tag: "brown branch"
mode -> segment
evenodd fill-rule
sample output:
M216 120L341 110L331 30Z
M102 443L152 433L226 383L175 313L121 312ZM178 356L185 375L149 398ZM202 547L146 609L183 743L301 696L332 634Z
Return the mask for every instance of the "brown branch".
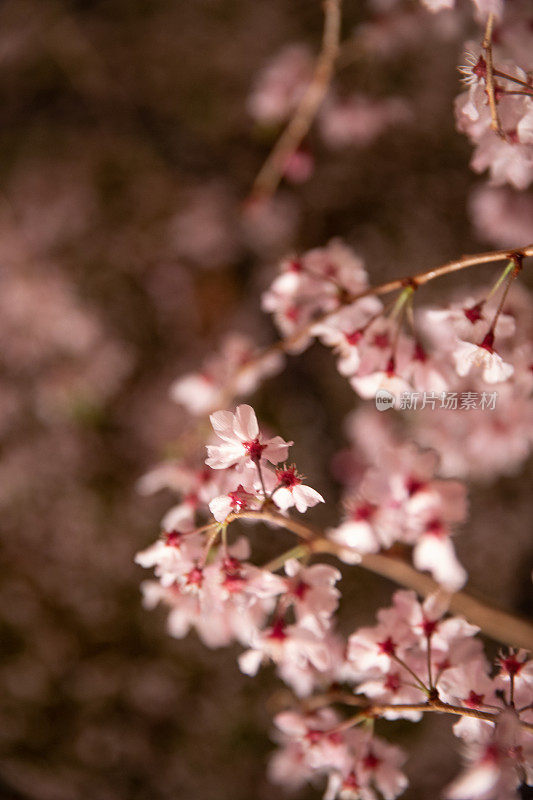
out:
M499 136L504 139L506 138L501 126L498 114L495 93L494 70L492 48L492 37L494 21L494 14L490 12L487 22L482 46L485 53L486 67L486 92L489 104L491 116L491 129Z
M252 186L251 196L255 199L266 199L272 196L278 187L290 156L294 153L308 132L328 89L332 76L339 48L341 21L341 0L324 0L324 25L321 51L317 60L313 77L288 124L263 165Z
M337 732L348 729L365 720L381 716L389 712L400 712L419 711L423 713L431 712L473 718L489 722L495 723L498 717L497 713L485 712L481 710L452 705L433 698L425 703L403 704L374 704L362 709L355 715L336 726L333 731ZM524 729L533 731L533 724L520 720L520 724ZM344 702L338 698L332 702Z
M533 87L531 84L497 69L493 68L492 72L494 76L513 82L532 91Z
M507 612L489 605L461 590L449 596L449 609L462 615L472 623L479 626L483 634L495 640L511 646L523 647L533 651L533 625L527 621ZM419 572L407 562L384 554L367 554L362 556L358 566L385 577L402 586L412 589L420 595L425 597L436 592L444 593L442 587L429 576ZM226 521L229 523L237 519L248 519L272 523L295 534L307 544L310 552L314 553L325 552L338 556L339 547L321 534L304 524L267 507L262 510L237 512L228 516Z

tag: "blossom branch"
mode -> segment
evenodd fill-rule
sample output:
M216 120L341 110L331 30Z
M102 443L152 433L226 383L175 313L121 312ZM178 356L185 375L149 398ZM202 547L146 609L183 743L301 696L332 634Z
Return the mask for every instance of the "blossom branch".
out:
M341 309L369 296L379 296L402 290L407 287L418 288L437 278L468 268L506 260L522 262L526 258L533 257L533 244L514 250L502 250L486 252L469 256L464 256L441 265L414 275L396 279L370 287L356 294L340 294L338 306L317 316L310 322L291 335L272 344L261 351L238 370L235 379L245 370L279 352L288 351L317 324L335 315ZM233 397L231 385L227 393L228 400Z
M324 0L324 13L325 17L321 52L318 58L312 80L299 103L293 116L274 147L254 181L251 194L253 199L265 199L273 195L280 182L288 160L298 147L308 132L329 87L339 49L341 21L341 0Z
M478 625L484 634L505 644L533 649L533 625L528 622L500 609L491 606L473 597L466 592L460 591L449 596L449 606L451 611L461 614L472 623ZM387 578L402 586L412 589L424 597L437 592L443 593L443 589L437 582L400 559L384 554L364 554L358 565L372 572ZM247 510L230 514L227 519L228 524L237 519L249 519L271 523L283 528L295 534L307 544L309 553L327 552L337 556L339 548L336 544L301 522L267 508L256 511Z

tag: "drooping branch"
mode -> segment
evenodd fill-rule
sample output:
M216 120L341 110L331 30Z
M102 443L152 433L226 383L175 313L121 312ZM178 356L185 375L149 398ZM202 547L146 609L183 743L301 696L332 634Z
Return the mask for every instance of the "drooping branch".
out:
M278 187L290 156L295 152L308 132L324 98L330 84L339 48L341 24L341 0L324 0L324 26L321 51L317 60L312 79L287 126L281 135L257 176L252 187L251 198L264 200L272 196Z
M489 605L465 592L461 591L448 595L450 610L463 616L473 624L478 625L483 633L493 639L507 645L533 650L533 624L507 612ZM362 556L358 566L387 578L397 584L413 590L424 597L437 592L447 594L440 585L429 576L419 572L405 561L385 554L367 554ZM306 544L308 553L330 553L337 556L340 548L333 542L303 523L269 508L256 511L243 511L230 514L225 522L229 523L238 519L248 519L270 523L294 533ZM284 563L280 557L275 563L278 568Z
M402 290L409 286L416 288L420 287L437 278L473 267L509 260L510 261L523 260L533 256L533 244L514 250L503 250L493 251L461 257L431 269L418 273L414 275L396 279L370 287L356 294L339 295L339 303L337 307L319 314L310 322L300 328L291 335L272 344L259 352L239 369L234 377L233 382L240 376L242 372L279 352L290 352L292 347L304 336L308 334L316 324L333 316L342 308L353 304L359 300L369 296L379 296ZM226 395L229 402L233 397L233 386L229 385Z

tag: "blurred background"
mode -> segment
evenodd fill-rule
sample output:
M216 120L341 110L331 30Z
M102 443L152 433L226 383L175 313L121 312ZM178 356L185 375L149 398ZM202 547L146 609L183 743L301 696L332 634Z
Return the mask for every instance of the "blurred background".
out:
M167 394L177 375L196 368L228 330L243 330L264 344L275 336L270 320L260 312L260 292L271 282L281 256L343 237L365 259L372 283L418 271L462 254L503 244L471 216L473 198L484 181L469 171L470 145L454 128L452 102L459 89L456 68L467 35L480 36L467 8L435 17L406 2L406 19L391 30L379 15L394 3L344 2L343 36L352 37L328 103L332 113L316 123L293 173L265 209L247 203L252 182L279 132L280 119L266 122L256 108L261 75L288 45L296 45L304 74L320 46L322 15L319 0L4 0L0 5L0 574L1 687L0 796L6 800L264 800L281 794L266 779L272 695L280 686L268 668L255 681L238 673L236 649L209 652L195 637L174 641L165 632L165 612L143 610L138 584L147 576L133 562L134 553L154 540L171 496L139 497L135 484L147 469L178 446L192 420ZM332 455L344 445L342 419L359 401L337 373L331 355L316 346L261 388L253 400L260 416L294 442L298 466L329 502L312 516L315 524L333 524L339 490L329 473ZM520 476L473 487L471 524L456 543L475 592L509 609L527 613L532 548L529 530L531 465ZM456 748L446 720L433 719L423 726L394 722L384 731L410 751L408 799L435 797L458 767ZM353 569L346 571L341 619L346 631L372 619L375 609L390 596L391 584ZM374 130L332 112L355 93L377 102L396 99ZM257 530L257 553L275 551L285 539ZM299 800L321 796L310 787L298 793Z

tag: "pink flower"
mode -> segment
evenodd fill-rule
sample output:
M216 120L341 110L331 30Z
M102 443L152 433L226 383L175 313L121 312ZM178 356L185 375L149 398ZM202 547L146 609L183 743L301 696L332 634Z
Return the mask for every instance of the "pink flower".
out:
M338 240L332 240L326 247L313 249L300 257L287 259L282 264L282 271L274 280L269 290L263 294L262 303L264 310L274 313L276 324L285 337L294 336L301 330L301 336L297 336L291 347L292 352L300 352L310 343L312 334L306 327L321 313L334 311L340 307L340 299L344 294L355 295L363 291L368 285L367 276L361 260L351 250Z
M531 238L531 219L533 219L533 196L507 187L496 187L481 185L475 189L469 200L469 207L472 220L479 238L490 242L498 247L509 247L524 246L528 244Z
M239 665L242 672L251 676L256 674L262 662L270 660L277 664L279 673L283 680L290 685L298 696L307 696L315 687L315 671L324 671L331 665L327 646L322 635L318 635L301 624L287 625L278 617L270 628L254 634L251 639L251 648L243 653L239 658Z
M248 100L248 110L252 117L262 124L274 124L282 122L291 114L305 89L312 76L313 58L306 45L299 44L290 44L278 53L259 75L255 83L254 89Z
M266 439L260 436L257 420L254 410L249 405L239 405L235 414L228 411L219 411L209 416L216 435L224 442L220 445L207 445L208 457L205 463L214 469L225 469L235 465L238 470L242 470L247 466L252 466L266 460L274 464L286 459L291 442L287 443L278 436L271 439Z
M348 659L361 675L377 670L381 672L388 672L396 665L395 656L404 651L406 647L414 642L416 638L411 627L407 622L402 614L399 614L396 608L383 609L378 612L378 624L374 627L363 627L350 636L348 646Z
M237 513L246 510L256 510L260 508L263 499L254 494L247 492L240 483L236 490L224 494L214 498L209 504L209 508L215 519L219 522L223 522L228 517L230 513Z
M338 605L340 594L339 590L335 588L335 583L341 579L341 573L335 568L325 564L315 564L309 567L303 567L297 559L289 559L285 565L285 571L288 577L288 595L293 605L298 622L321 635L331 625L331 618Z
M380 506L370 502L362 496L348 505L348 516L337 528L328 530L328 538L341 547L338 553L339 557L347 563L356 563L361 560L361 554L372 552L378 552L381 548L382 544L378 535L379 525Z
M300 513L304 513L307 509L314 506L320 502L325 502L323 497L315 490L308 486L302 484L302 478L298 473L295 466L293 465L289 467L277 468L275 472L278 488L275 488L272 494L272 498L275 503L281 510L285 511L289 508L295 506Z
M262 357L257 357L256 348L249 337L236 333L230 333L224 338L219 352L207 359L200 371L186 374L177 379L171 387L170 392L172 399L184 406L191 414L200 415L213 411L219 406L230 388L235 396L251 394L263 379L280 371L284 358L278 353L270 353Z
M533 779L533 734L521 727L519 714L513 708L505 708L499 714L495 724L480 728L478 741L470 743L466 754L469 763L464 771L446 790L445 797L451 800L504 800L517 796L519 786L524 783L530 785Z
M435 595L428 597L423 603L419 602L414 591L397 591L393 597L393 607L378 611L378 625L359 629L349 638L348 659L358 673L358 679L363 682L358 691L368 690L371 696L393 694L402 688L402 684L413 685L413 672L423 683L429 680L427 661L428 648L431 648L432 678L437 681L444 670L455 664L478 658L481 646L473 637L480 629L457 617L442 619L447 607L441 596Z
M471 708L484 710L500 705L496 693L496 686L490 677L487 661L483 655L463 663L460 663L444 671L438 683L440 697L446 702ZM485 721L465 716L453 725L454 734L466 741L479 741L489 724Z
M323 708L314 713L306 714L296 711L287 711L276 715L274 722L278 728L284 735L284 739L298 743L307 764L313 769L345 769L351 765L352 760L348 751L344 735L334 732L340 721L338 714L330 708Z
M183 533L176 531L171 531L158 540L148 548L138 553L135 557L135 562L145 568L155 567L155 574L160 580L162 585L167 587L175 583L192 570L202 553L203 541L201 535Z
M457 558L453 544L449 537L440 533L434 533L430 530L417 541L413 553L413 564L419 570L426 570L432 573L434 579L450 592L458 591L465 583L467 579L467 573Z
M350 381L351 385L360 396L365 399L374 399L380 390L388 392L394 397L395 405L399 404L400 396L405 392L409 392L411 387L408 382L397 374L393 360L391 358L386 368L363 376L354 376Z
M358 371L361 361L361 353L365 348L365 330L369 322L381 312L383 304L376 298L371 296L360 300L320 323L313 326L313 334L319 337L323 343L333 348L339 357L338 368L341 375L350 376Z
M504 362L501 356L496 353L493 347L494 335L488 334L480 345L461 341L457 343L453 356L458 375L465 376L474 368L479 369L482 373L483 380L487 383L493 384L505 381L513 374L514 368L511 364Z
M406 101L397 97L391 97L384 100L375 100L360 94L351 96L343 100L336 99L325 105L319 119L322 135L327 144L333 148L339 148L354 145L358 147L365 147L383 133L388 127L407 122L412 118L410 108Z

